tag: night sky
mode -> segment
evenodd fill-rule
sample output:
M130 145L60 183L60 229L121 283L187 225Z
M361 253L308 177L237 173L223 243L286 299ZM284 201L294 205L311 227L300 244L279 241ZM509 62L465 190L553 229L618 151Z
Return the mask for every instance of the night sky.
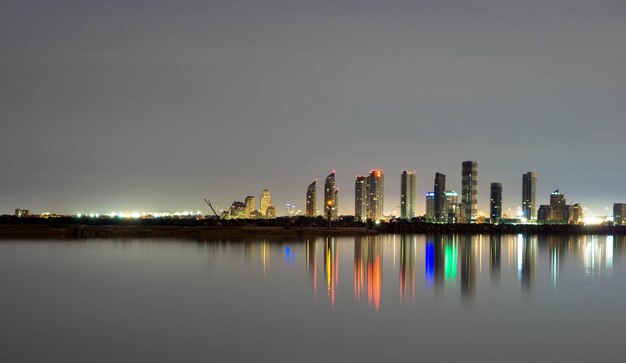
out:
M565 193L568 203L579 203L600 214L614 202L626 202L626 4L625 0L423 1L294 1L227 0L223 1L122 1L2 0L0 8L0 214L19 208L62 213L82 212L207 210L202 198L210 198L218 208L226 208L234 201L270 189L279 215L289 201L304 209L306 187L315 178L321 183L331 170L337 170L341 215L354 213L354 176L378 167L385 171L385 211L398 211L401 169L417 170L418 214L424 213L424 193L432 190L435 172L446 173L448 188L460 192L462 160L479 161L479 210L488 213L489 183L503 182L505 210L521 205L521 176L529 170L538 173L538 204L546 204L552 189Z

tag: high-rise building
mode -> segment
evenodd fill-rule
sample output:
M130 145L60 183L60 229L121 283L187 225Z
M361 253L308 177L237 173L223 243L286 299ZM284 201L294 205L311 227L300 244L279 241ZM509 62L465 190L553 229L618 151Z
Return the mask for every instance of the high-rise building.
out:
M558 189L551 193L550 198L551 216L550 221L555 222L564 222L566 219L566 200L563 194L561 194Z
M270 206L267 208L266 217L272 219L276 218L276 210L274 206Z
M477 183L478 165L477 161L464 161L462 164L462 203L465 209L466 222L475 221L477 217L477 205L478 187Z
M446 186L446 175L440 173L436 173L434 184L435 213L435 217L438 222L445 222L447 219L447 212L445 208L445 196L444 194Z
M328 175L325 181L324 190L324 217L328 216L328 213L330 210L332 219L336 219L338 214L338 202L335 198L336 196L336 192L335 171Z
M450 223L454 223L465 222L465 211L462 204L458 203L458 193L454 191L444 191L445 201L444 206L445 214L445 218L440 222Z
M262 217L267 217L268 213L268 208L273 205L272 204L271 196L270 192L266 189L262 191L260 198L260 207L259 211Z
M522 183L522 207L523 217L529 220L537 220L536 187L537 177L535 172L528 172L523 174Z
M377 169L371 171L367 179L367 200L368 198L367 207L367 218L374 220L380 220L383 216L384 192L384 176L382 170Z
M490 215L491 223L497 223L502 217L502 184L498 182L493 182L495 183L491 183L490 192Z
M367 220L367 176L356 176L355 187L355 217L360 220Z
M316 212L316 183L317 181L315 180L308 186L306 196L306 203L305 216L308 217L315 217L317 213Z
M425 218L429 221L434 221L436 216L435 209L435 196L434 192L427 192L425 195L425 204L426 208L425 213Z
M401 176L401 219L410 219L415 217L415 196L416 182L415 171L409 170L403 170Z
M613 208L613 215L614 225L626 225L626 203L614 203Z
M245 199L245 217L246 219L250 219L255 209L256 202L255 201L255 197L253 196L247 196Z

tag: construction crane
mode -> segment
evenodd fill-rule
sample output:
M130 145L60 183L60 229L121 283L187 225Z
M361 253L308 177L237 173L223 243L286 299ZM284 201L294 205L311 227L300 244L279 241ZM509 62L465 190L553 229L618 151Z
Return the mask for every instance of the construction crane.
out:
M204 200L206 204L210 207L213 212L218 220L220 219L220 217L216 212L214 208L212 206L211 202L205 198Z

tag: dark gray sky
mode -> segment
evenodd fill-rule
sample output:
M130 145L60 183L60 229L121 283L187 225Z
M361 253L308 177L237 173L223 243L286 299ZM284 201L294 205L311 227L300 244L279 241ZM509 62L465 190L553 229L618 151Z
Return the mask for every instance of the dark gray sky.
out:
M479 161L479 210L488 211L489 182L503 182L505 209L520 206L522 173L531 170L538 172L539 203L546 203L550 191L559 188L570 202L579 202L598 213L617 201L626 202L625 134L626 129L626 4L623 0L333 1L205 1L61 1L3 0L0 7L0 214L18 207L60 212L203 209L202 197L208 197L220 208L269 188L280 214L288 201L303 207L307 184L336 168L342 213L353 213L353 176L379 167L385 171L385 211L398 210L400 170L417 170L418 212L423 214L423 193L431 190L435 172L447 173L449 189L460 190L461 161Z

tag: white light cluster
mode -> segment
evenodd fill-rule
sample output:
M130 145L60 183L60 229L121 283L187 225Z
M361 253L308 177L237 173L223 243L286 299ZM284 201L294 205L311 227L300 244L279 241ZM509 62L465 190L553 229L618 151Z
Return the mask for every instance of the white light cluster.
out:
M192 217L201 216L203 212L199 211L194 212L192 211L177 211L173 213L165 212L142 212L134 211L130 212L120 211L114 211L102 215L108 217L112 218L129 219L152 218L184 217ZM77 213L75 217L81 218L85 217L94 218L99 218L101 215L96 213L91 213L85 214L81 213Z

